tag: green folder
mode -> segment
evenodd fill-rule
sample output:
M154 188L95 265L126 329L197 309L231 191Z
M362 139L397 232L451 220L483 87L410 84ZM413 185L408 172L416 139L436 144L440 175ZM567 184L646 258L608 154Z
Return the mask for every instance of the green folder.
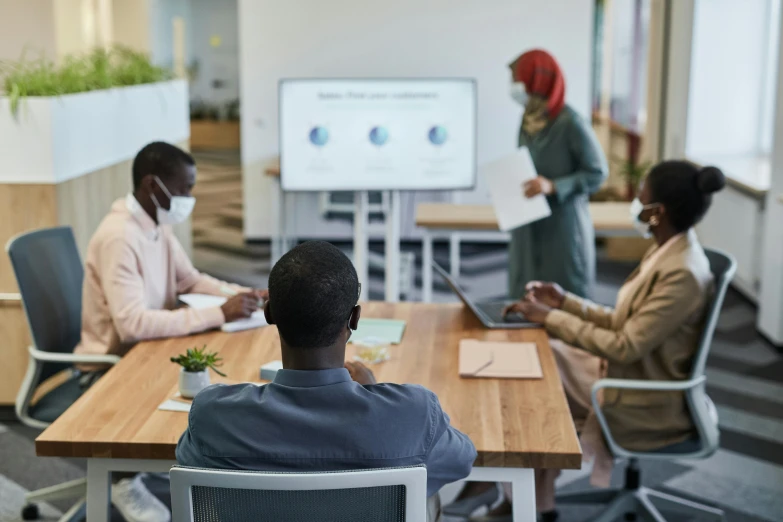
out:
M355 343L360 343L363 341L369 341L380 344L400 344L406 324L404 320L373 319L369 319L360 319L357 330L352 333L350 342Z

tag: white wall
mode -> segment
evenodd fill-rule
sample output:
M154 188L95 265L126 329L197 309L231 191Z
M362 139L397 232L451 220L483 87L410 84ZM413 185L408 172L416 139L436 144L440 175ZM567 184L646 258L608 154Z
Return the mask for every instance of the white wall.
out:
M686 152L689 157L696 159L708 158L713 155L754 154L759 152L762 138L762 103L766 86L767 52L769 45L769 11L772 0L696 0L695 5Z
M192 36L193 56L198 62L199 72L191 87L191 98L213 103L223 104L239 97L239 60L238 11L237 0L190 0L192 7ZM220 45L216 47L211 45L210 40L214 35L220 38ZM223 87L213 88L213 80L223 81Z
M242 158L244 166L245 235L250 238L269 237L276 229L276 195L273 182L264 178L260 164L278 156L277 117L277 81L283 77L370 77L409 76L413 77L466 76L479 79L478 160L480 165L514 151L521 112L508 95L509 71L507 64L523 51L535 47L545 48L557 57L566 74L568 100L582 115L589 115L592 27L592 2L581 0L429 0L401 0L385 3L350 0L315 2L304 0L239 0L241 93L242 101ZM318 221L316 195L298 196L296 227L303 233L344 234L348 229L333 227L326 231ZM462 198L464 202L487 201L484 186Z
M52 0L0 0L0 60L18 60L25 50L28 54L28 59L38 59L42 54L52 60L56 58L56 41Z
M173 20L178 17L184 19L185 33L185 64L189 64L192 57L192 38L193 34L191 8L191 0L149 0L149 32L151 56L154 63L170 68L174 66L173 43Z

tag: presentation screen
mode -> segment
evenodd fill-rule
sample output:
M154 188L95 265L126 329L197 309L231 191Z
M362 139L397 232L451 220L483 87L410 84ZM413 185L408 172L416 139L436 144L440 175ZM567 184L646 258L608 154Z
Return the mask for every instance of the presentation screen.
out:
M468 189L474 188L476 176L476 84L474 79L293 79L279 81L279 116L281 179L283 190L290 191L423 190Z

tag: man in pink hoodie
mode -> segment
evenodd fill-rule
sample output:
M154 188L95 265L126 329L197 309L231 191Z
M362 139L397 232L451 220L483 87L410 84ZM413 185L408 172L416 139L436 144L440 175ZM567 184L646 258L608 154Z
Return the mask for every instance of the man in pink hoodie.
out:
M86 255L82 307L82 335L76 353L124 355L136 343L143 340L187 335L221 326L225 323L249 317L267 297L267 291L253 290L217 280L196 270L182 248L171 227L187 220L196 201L190 194L196 181L196 166L192 155L165 142L154 142L144 147L133 161L133 192L116 201L90 241ZM171 519L168 509L145 488L140 476L120 480L112 489L112 502L129 522L166 522ZM178 296L188 292L230 297L222 306L200 310L178 307ZM83 367L82 386L87 388L104 373L106 368Z

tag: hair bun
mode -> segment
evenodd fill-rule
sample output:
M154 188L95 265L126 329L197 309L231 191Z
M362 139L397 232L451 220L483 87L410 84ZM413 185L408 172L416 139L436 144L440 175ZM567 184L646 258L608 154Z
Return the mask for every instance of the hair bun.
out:
M696 179L696 183L699 190L704 193L709 194L717 192L724 188L726 181L725 176L719 168L712 166L708 166L700 169L697 174Z

